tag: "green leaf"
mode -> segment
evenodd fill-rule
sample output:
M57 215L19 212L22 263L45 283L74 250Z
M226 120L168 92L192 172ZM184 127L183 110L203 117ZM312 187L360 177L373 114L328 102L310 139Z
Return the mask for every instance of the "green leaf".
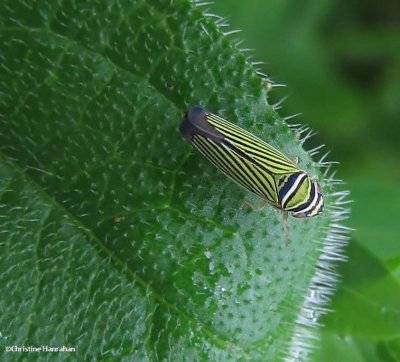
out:
M314 354L314 361L317 362L323 361L326 362L334 362L338 361L345 362L365 362L365 360L352 339L348 338L347 339L339 335L332 333L323 330L320 334L320 347Z
M322 361L327 362L334 362L338 361L347 362L396 362L400 359L399 339L395 340L385 340L377 342L372 341L368 338L337 334L325 330L324 329L320 335L320 347L314 354L314 361L318 362Z
M322 336L321 349L316 353L315 361L330 360L356 361L358 358L342 359L341 351L349 357L359 353L359 361L397 361L399 357L400 315L400 285L377 257L372 254L361 244L354 240L349 246L349 263L342 266L341 274L343 279L332 302L332 308L335 312L323 318L322 322L325 326Z
M383 360L392 361L396 361L400 360L400 337L395 337L395 338L387 340L388 341L383 341L378 344L378 348L380 355Z
M349 183L353 197L356 201L352 207L352 221L354 226L357 230L355 234L359 240L362 240L364 245L386 265L390 270L397 271L400 276L400 246L399 244L400 226L397 220L400 201L400 192L397 184L380 179L377 180L366 176L363 178L353 178Z
M79 360L113 358L132 360L276 360L306 352L307 340L335 280L329 264L347 238L329 239L336 196L308 154L302 149L294 134L268 103L262 81L246 58L224 35L209 17L187 0L150 2L117 0L108 2L2 2L0 6L0 161L2 171L0 201L0 275L1 297L0 330L4 345L76 347L73 358ZM177 129L183 113L191 104L200 104L259 135L291 157L299 156L301 167L320 179L324 190L327 209L323 216L306 220L290 219L290 246L285 246L280 214L270 208L257 214L242 206L246 193L223 177L184 142ZM331 254L322 255L322 244L325 239ZM49 358L43 353L33 356L41 361Z
M347 333L358 336L368 336L375 339L400 335L400 284L390 273L378 259L357 242L353 240L348 250L350 262L342 266L341 271L343 279L333 300L333 307L337 313L329 315L324 319L327 328L342 333Z

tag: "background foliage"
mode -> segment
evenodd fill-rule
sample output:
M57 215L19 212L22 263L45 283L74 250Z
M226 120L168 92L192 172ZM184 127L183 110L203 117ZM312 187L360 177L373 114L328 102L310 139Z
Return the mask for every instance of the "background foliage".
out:
M400 3L395 0L376 1L314 0L303 1L277 0L262 1L219 0L213 6L213 11L227 17L232 27L242 29L243 47L255 49L255 59L267 62L264 71L277 81L289 85L280 95L290 95L282 110L288 114L303 112L298 121L310 124L318 133L308 145L326 144L331 151L331 159L340 161L338 176L347 182L354 201L352 217L348 224L356 228L349 251L349 263L342 268L343 281L331 307L337 311L324 319L325 327L322 331L322 347L315 357L315 361L400 361L400 224L398 220L400 209L400 170L399 165L400 99Z

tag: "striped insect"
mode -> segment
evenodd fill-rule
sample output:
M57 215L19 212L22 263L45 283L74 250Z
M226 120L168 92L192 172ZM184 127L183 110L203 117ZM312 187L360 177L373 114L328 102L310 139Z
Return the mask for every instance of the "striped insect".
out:
M179 127L183 136L218 169L239 185L265 201L258 207L254 208L259 210L267 205L271 205L282 212L286 244L288 240L287 216L289 211L296 218L302 218L314 216L323 213L323 197L321 188L316 179L312 177L298 167L296 162L290 159L267 143L245 130L209 112L198 106L194 106L187 111ZM248 201L248 205L252 206Z

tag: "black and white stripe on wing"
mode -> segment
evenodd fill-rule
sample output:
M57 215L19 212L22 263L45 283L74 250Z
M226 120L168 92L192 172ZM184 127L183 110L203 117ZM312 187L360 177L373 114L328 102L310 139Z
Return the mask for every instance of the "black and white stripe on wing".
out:
M239 154L233 150L224 143L218 143L198 135L194 135L192 138L192 142L197 149L211 162L221 171L241 186L262 198L274 201L273 197L267 186L271 184L272 180L266 180L262 176L257 168L252 164L250 160Z

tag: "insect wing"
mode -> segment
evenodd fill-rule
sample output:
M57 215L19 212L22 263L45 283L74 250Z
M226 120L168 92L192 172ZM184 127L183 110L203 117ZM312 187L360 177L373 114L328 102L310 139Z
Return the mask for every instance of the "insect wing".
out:
M298 170L288 158L272 147L246 131L206 111L200 107L192 107L187 113L180 127L182 134L211 162L221 171L241 186L262 198L276 205L278 200L276 182L274 174L285 173Z
M192 142L195 147L211 162L221 171L230 178L244 188L262 198L276 205L276 191L275 182L272 176L260 168L248 158L243 157L243 154L228 146L225 141L220 143L214 141L201 135L194 135Z
M270 173L270 174L275 175L294 173L298 172L299 168L290 159L267 143L243 129L213 114L209 113L207 115L207 119L225 138L227 140L233 145Z

